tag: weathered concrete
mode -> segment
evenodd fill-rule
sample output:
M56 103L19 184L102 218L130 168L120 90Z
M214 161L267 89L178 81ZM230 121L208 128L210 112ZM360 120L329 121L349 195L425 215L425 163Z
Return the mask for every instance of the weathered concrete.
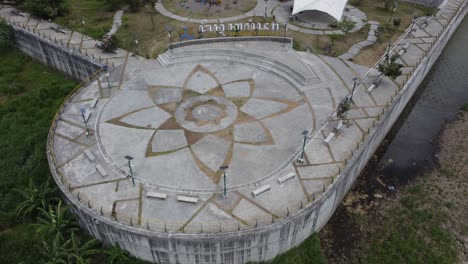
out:
M22 51L34 58L51 67L66 74L67 75L72 78L80 81L85 79L92 74L103 67L105 64L90 58L64 46L40 37L30 32L19 27L14 27L14 33L16 46Z
M184 78L171 78L175 74L188 76L197 61L182 61L176 49L172 66L162 67L151 62L130 60L123 77L123 89L103 89L97 81L79 90L60 109L60 119L55 120L48 142L49 163L54 177L67 202L72 205L82 227L95 237L106 243L118 243L133 254L147 260L162 263L238 263L267 260L299 244L311 234L323 227L406 105L468 10L466 3L453 1L442 11L443 19L429 21L427 26L417 25L416 30L396 44L395 53L405 41L419 47L411 46L401 59L405 66L405 74L393 82L385 77L379 84L379 88L369 94L364 91L373 79L362 66L330 58L286 51L281 44L225 44L220 53L204 61L205 69L219 80L220 87L231 82L244 80L239 77L253 74L256 89L247 96L263 100L266 94L271 101L292 100L300 105L290 103L289 107L261 120L262 134L256 120L247 127L237 129L240 138L256 142L264 136L274 138L274 144L295 155L284 166L267 176L260 170L254 180L240 170L255 171L261 164L245 160L231 166L239 174L231 178L236 188L229 188L228 198L222 198L219 185L210 180L205 170L192 175L200 165L192 159L193 154L187 149L151 156L144 150L153 143L154 126L159 126L161 111L171 111L171 105L163 105L167 98L179 103L178 95L162 93L163 101L153 100L151 86L171 86L184 87ZM351 78L357 75L364 82L354 95L355 105L348 114L353 126L343 128L327 147L321 142L333 129L337 122L332 114L341 98L350 92ZM230 145L214 135L209 135L192 145L193 151L208 168L215 170L227 151L221 147ZM274 68L269 64L253 71L247 63L233 71L233 65L242 64L241 57L251 53L241 53L237 62L227 62L221 58L234 57L231 45L259 50L259 45L275 55ZM170 177L149 174L137 176L135 188L127 176L126 160L119 154L111 162L108 157L135 149L143 149L134 153L136 171L158 172L171 164L188 171L192 178L186 178L183 171ZM301 141L289 135L301 127L294 120L304 121L309 113L315 113L309 118L314 133L308 144L304 165L293 162L299 153L294 151ZM89 122L100 137L86 137L79 113L79 107L85 107L90 113ZM234 162L236 154L240 157L260 146L235 143L232 152ZM194 195L193 187L198 190L196 195L201 202L194 204L176 202L176 195ZM151 200L144 195L148 192L162 190L170 193L166 201ZM184 145L170 134L162 146L169 149ZM255 198L250 197L250 191L267 184L271 186L271 190ZM276 179L292 172L297 173L296 177L281 185L276 183ZM314 74L296 71L297 60L302 61ZM157 119L146 119L142 111L159 111ZM170 190L163 180L172 185L187 184L191 188ZM138 79L142 68L160 71L161 75L150 73ZM293 73L311 81L302 83L291 81ZM261 119L263 108L252 107L250 111ZM181 226L173 222L174 216L189 219ZM181 50L180 54L201 52L194 45L192 49ZM275 161L270 165L278 166L276 158L269 155L263 162ZM90 102L98 97L99 101L96 108L90 107ZM219 96L220 89L212 89L206 93L212 92ZM166 131L177 130L168 123ZM86 148L94 156L92 160L85 152ZM102 168L106 173L105 177L95 168ZM281 92L284 87L291 88L288 93ZM256 54L257 60L266 54ZM285 120L291 123L285 127Z

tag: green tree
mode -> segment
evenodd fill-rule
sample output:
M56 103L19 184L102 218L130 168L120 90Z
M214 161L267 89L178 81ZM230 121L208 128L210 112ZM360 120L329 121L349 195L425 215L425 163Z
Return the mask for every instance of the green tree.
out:
M14 191L18 192L23 198L22 202L17 205L16 210L16 215L23 218L28 216L32 216L36 215L39 211L39 209L46 209L52 204L58 201L55 188L50 186L49 179L40 185L36 186L30 177L28 187L21 189L14 189Z
M69 206L62 206L60 201L55 207L49 206L47 211L41 208L38 209L42 212L42 216L37 218L38 222L35 225L37 231L41 238L48 240L55 239L58 235L63 241L66 234L78 230L77 224L69 212Z
M344 19L344 20L339 22L337 25L338 28L342 30L345 34L349 33L352 29L354 29L356 22Z
M12 45L14 41L14 37L12 27L4 22L2 21L0 21L0 48L2 49L8 47Z
M131 255L126 251L121 249L118 243L115 243L115 244L104 251L104 252L107 256L107 263L112 264L122 264L127 263L130 259L129 255Z
M402 69L403 65L395 61L399 58L399 55L395 53L390 57L387 53L385 61L378 65L378 67L379 71L386 76L392 79L395 79L402 74L401 67Z
M121 0L102 0L100 1L104 2L107 7L107 9L112 11L118 9L120 6L122 2Z
M25 2L25 6L27 10L31 12L33 14L42 17L48 18L52 18L56 17L62 13L65 10L64 5L64 0L26 0Z

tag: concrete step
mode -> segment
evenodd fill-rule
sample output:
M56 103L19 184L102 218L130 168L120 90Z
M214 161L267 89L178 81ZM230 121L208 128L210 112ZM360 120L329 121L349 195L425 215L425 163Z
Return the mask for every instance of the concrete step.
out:
M263 71L272 72L283 77L297 87L299 87L310 84L319 83L320 79L311 72L309 76L304 76L304 74L293 67L282 62L256 54L248 53L236 50L216 49L199 49L195 50L188 50L178 51L171 54L170 64L197 61L226 61L227 57L229 60L247 64L257 67L260 67Z

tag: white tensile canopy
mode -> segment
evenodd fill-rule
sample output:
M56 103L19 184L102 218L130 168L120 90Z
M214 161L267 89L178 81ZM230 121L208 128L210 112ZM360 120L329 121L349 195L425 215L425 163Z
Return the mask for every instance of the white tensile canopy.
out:
M310 10L315 10L319 11L324 12L335 18L335 19L340 22L347 0L294 0L294 6L293 10L292 15L294 15L300 12Z

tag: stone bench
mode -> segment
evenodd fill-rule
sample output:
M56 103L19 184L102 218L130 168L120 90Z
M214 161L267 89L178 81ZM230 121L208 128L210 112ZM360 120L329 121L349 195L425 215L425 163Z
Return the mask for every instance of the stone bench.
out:
M287 181L295 177L296 176L294 172L293 174L292 172L288 174L277 179L278 183L281 184L282 184Z
M328 145L331 140L332 140L335 135L335 133L331 132L330 133L323 141L325 145Z
M371 84L367 90L368 93L370 93L376 88L376 84Z
M104 177L106 177L108 174L104 168L99 164L98 164L95 166L99 173Z
M84 152L84 153L91 162L94 162L95 161L95 157L94 156L89 149L86 149Z
M271 186L267 184L268 185L265 185L253 191L252 192L252 196L255 197L265 192L270 190L271 188Z
M185 196L178 196L177 199L178 202L192 203L195 204L198 202L198 198Z
M335 132L339 132L341 128L342 128L344 124L342 120L339 120L338 124L337 125L334 129Z
M167 194L160 193L154 192L148 192L147 195L148 198L154 198L164 200L168 199L167 198Z

